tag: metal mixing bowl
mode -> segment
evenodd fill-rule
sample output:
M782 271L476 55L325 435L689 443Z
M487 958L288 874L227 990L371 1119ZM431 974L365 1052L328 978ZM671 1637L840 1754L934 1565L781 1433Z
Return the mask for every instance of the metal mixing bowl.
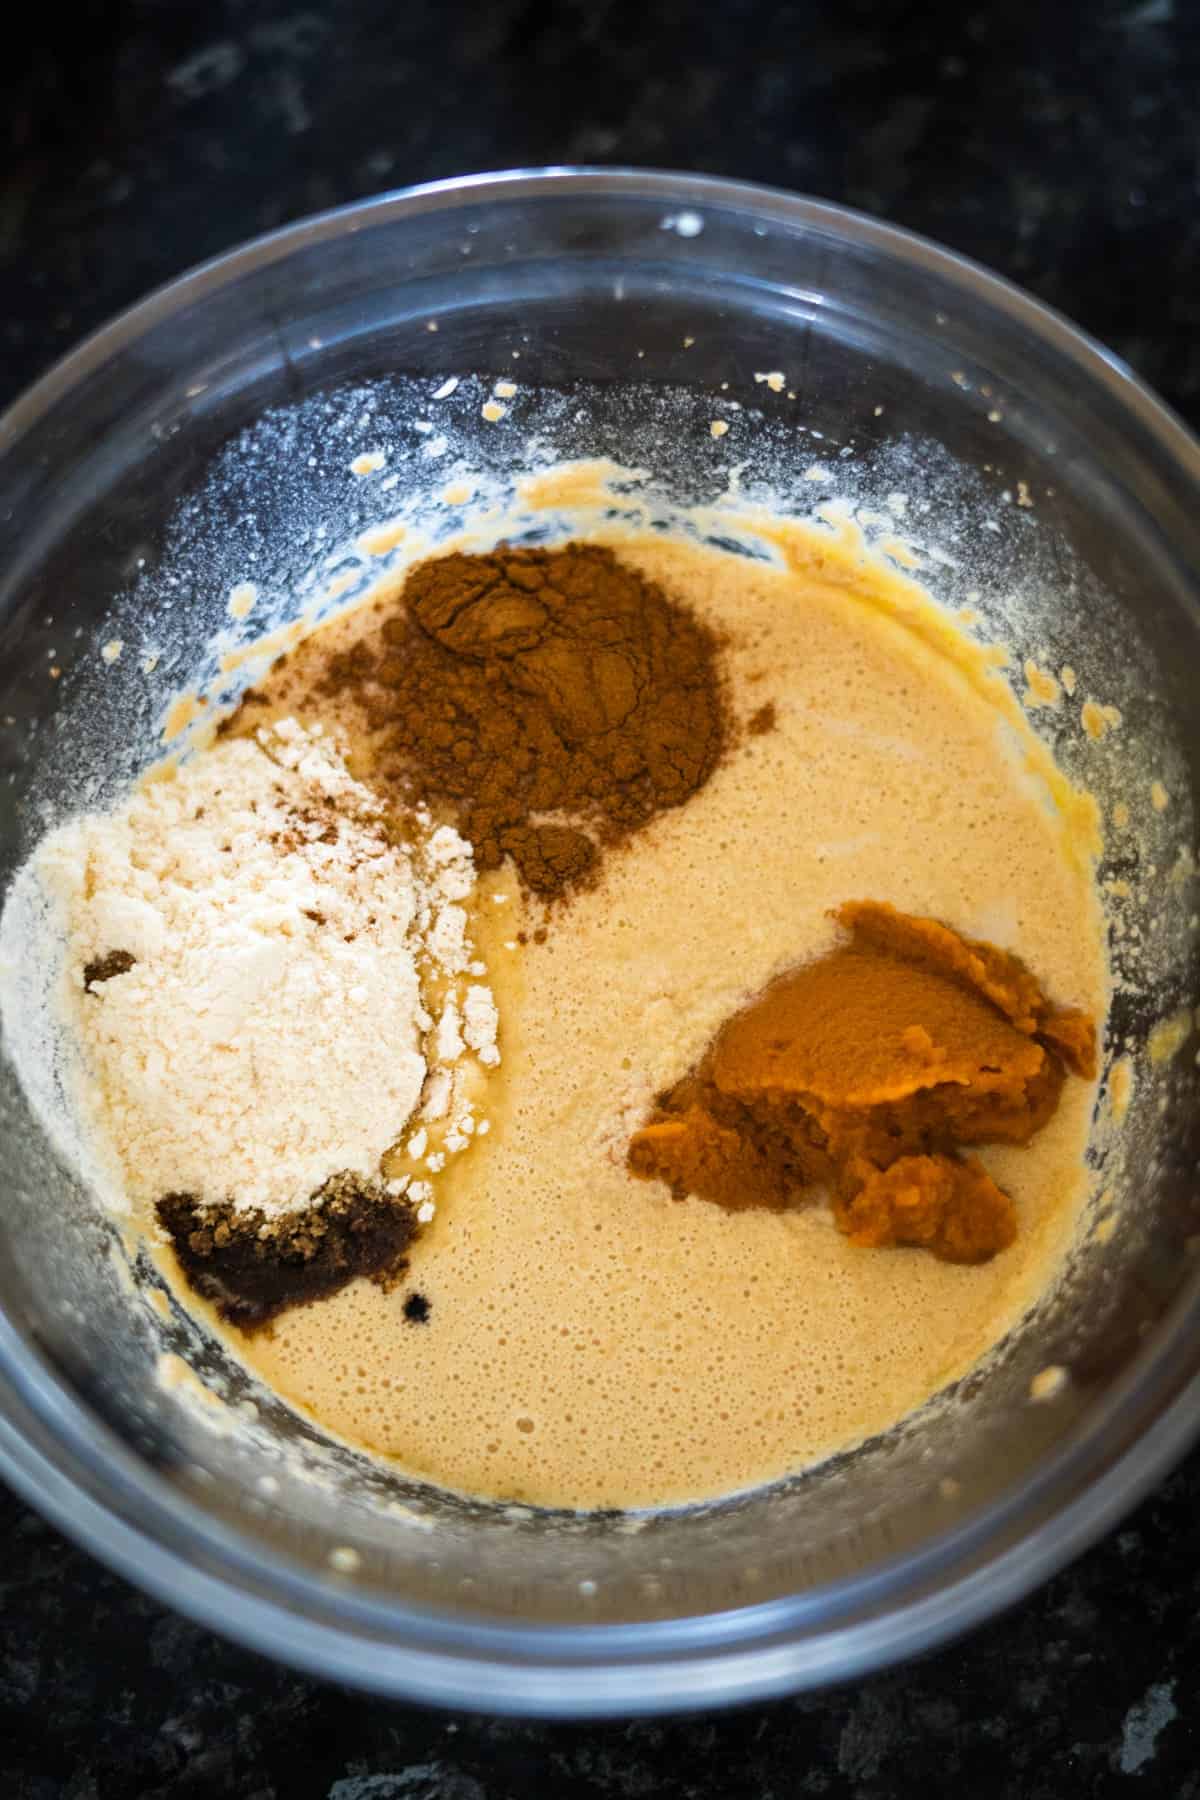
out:
M464 179L394 194L295 225L205 266L158 293L89 340L18 401L0 425L0 740L4 882L48 819L110 791L149 755L154 714L133 654L95 678L97 638L172 619L178 642L202 644L222 615L232 543L278 588L303 577L301 550L280 542L282 426L270 456L252 433L264 411L318 405L330 389L385 374L502 373L519 343L521 382L589 396L575 449L645 448L624 398L633 382L693 395L700 422L722 393L759 401L747 371L789 371L772 430L804 459L849 448L886 472L904 452L954 493L954 535L970 584L974 525L1009 519L1004 556L979 556L981 607L1021 637L1021 592L1042 594L1029 646L1057 630L1109 678L1126 720L1110 772L1158 743L1174 771L1172 830L1187 832L1200 736L1200 446L1116 359L1014 288L929 243L834 207L719 180L640 172L553 170ZM103 1221L55 1159L8 1066L0 1076L6 1186L0 1209L0 1468L27 1499L124 1574L205 1623L308 1670L387 1693L499 1711L583 1714L707 1707L843 1678L924 1648L1011 1603L1111 1524L1185 1448L1200 1399L1195 1059L1188 1049L1138 1082L1124 1156L1112 1162L1116 1228L1083 1244L1068 1281L996 1359L926 1417L805 1475L724 1502L645 1518L559 1515L470 1503L391 1478L251 1386L187 1321L140 1305ZM1154 987L1119 996L1113 1031L1142 1045L1153 1022L1196 996L1187 859L1175 886L1153 877L1144 928L1170 937ZM180 1351L231 1400L217 1432L155 1377L164 1349ZM289 513L325 504L298 454L286 473ZM1070 1375L1052 1401L1030 1403L1030 1379L1049 1363ZM195 579L171 589L167 562L187 553ZM1018 479L1037 500L1029 531L1012 495ZM194 502L221 456L222 495Z

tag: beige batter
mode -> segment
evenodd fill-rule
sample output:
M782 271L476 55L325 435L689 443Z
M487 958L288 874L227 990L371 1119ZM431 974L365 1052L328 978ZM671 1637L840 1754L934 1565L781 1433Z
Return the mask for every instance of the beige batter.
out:
M785 1474L889 1426L979 1359L1053 1278L1085 1197L1084 1156L1093 1092L1072 1080L1052 1124L1026 1149L985 1149L984 1160L1018 1203L1018 1243L983 1267L951 1266L922 1253L854 1249L819 1203L791 1214L729 1213L629 1178L623 1149L650 1096L686 1071L724 1019L783 967L827 950L835 939L826 910L849 897L875 897L1018 951L1054 1000L1104 1013L1107 977L1085 834L1092 812L1054 773L1008 701L990 702L981 663L947 654L929 614L915 620L901 584L820 539L793 537L789 570L657 538L623 543L621 553L728 635L733 707L740 718L773 700L777 729L743 741L705 789L610 860L600 884L551 916L545 941L494 961L507 1093L503 1111L442 1188L436 1221L415 1250L411 1280L433 1307L427 1325L403 1322L404 1295L360 1282L237 1348L270 1384L328 1428L441 1484L492 1497L574 1507L641 1507L717 1495ZM351 617L301 650L305 663L358 628ZM496 909L498 944L517 924L515 897Z

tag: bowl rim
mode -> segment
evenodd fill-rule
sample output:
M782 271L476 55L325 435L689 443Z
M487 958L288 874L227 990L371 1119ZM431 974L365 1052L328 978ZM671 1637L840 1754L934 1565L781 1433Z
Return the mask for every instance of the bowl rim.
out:
M1155 1482L1200 1431L1200 1372L1185 1379L1175 1355L1200 1340L1200 1301L1184 1297L1174 1307L1154 1356L1144 1349L1110 1395L1102 1418L1082 1419L1016 1493L1005 1493L923 1550L849 1582L727 1612L633 1625L510 1625L467 1614L442 1615L398 1602L358 1603L334 1579L322 1581L210 1520L91 1417L0 1315L0 1472L39 1511L128 1579L200 1623L312 1674L427 1703L547 1717L610 1716L704 1708L770 1697L846 1679L931 1648L1019 1599L1098 1537ZM881 251L941 283L995 305L1108 394L1200 494L1200 441L1114 353L1009 281L915 233L841 206L767 186L704 175L618 167L551 166L466 175L393 190L299 220L197 265L119 314L53 365L0 416L1 454L115 354L190 304L304 248L415 214L483 203L575 194L656 201L703 215L705 207L741 210L770 225L829 234L844 243ZM823 1598L858 1588L863 1605L849 1624L819 1621ZM1123 1442L1096 1445L1119 1403L1127 1407ZM985 1547L1033 1495L1034 1522ZM912 1575L939 1567L950 1578L926 1592Z
M190 267L106 321L50 366L0 414L0 451L9 437L27 429L65 393L132 339L245 272L280 261L298 249L410 214L443 209L455 201L504 201L543 192L626 195L685 204L700 213L704 206L743 207L781 225L829 230L847 243L877 247L962 286L980 289L1002 310L1034 327L1040 338L1096 379L1142 420L1196 480L1200 480L1200 439L1122 358L1059 311L978 262L913 231L852 208L769 185L702 174L627 166L546 165L473 173L392 189L300 218Z

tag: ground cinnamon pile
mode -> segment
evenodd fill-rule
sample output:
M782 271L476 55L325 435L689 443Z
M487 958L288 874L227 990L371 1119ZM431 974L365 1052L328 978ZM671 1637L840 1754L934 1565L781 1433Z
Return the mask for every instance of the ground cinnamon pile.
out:
M556 551L502 548L483 555L450 554L415 566L374 644L362 643L331 661L319 685L322 694L349 696L363 707L367 727L379 735L377 777L436 805L449 804L482 869L512 858L527 889L546 898L559 896L593 876L602 852L698 791L716 768L729 737L714 634L685 608L598 545L570 544Z
M653 1117L631 1140L628 1165L636 1175L664 1180L677 1197L693 1194L735 1209L749 1206L784 1207L818 1184L830 1190L838 1226L859 1246L918 1245L951 1262L979 1262L1011 1244L1016 1234L1015 1208L977 1159L960 1157L961 1146L1027 1142L1054 1114L1068 1069L1087 1080L1095 1076L1095 1026L1079 1011L1054 1008L1019 959L988 944L963 938L935 920L912 917L873 901L844 904L835 915L851 934L848 944L779 980L725 1025L696 1071L659 1098Z

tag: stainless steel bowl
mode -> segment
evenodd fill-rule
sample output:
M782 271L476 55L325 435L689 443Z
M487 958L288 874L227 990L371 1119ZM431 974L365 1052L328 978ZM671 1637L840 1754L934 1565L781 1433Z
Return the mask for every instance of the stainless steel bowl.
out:
M322 516L321 470L264 453L254 423L270 408L294 417L332 388L386 373L496 372L520 340L520 380L589 396L575 448L611 451L638 438L621 396L634 381L693 394L701 418L722 381L786 365L794 394L771 427L802 456L846 447L880 468L915 445L953 498L964 555L1019 477L1037 494L1036 532L1015 524L1003 557L979 557L984 609L1040 582L1039 632L1060 621L1111 671L1133 743L1174 756L1184 823L1200 745L1200 446L1114 357L1014 288L929 243L832 206L720 180L632 171L551 170L476 177L384 196L274 233L175 282L94 336L18 401L0 424L0 743L5 881L49 816L110 790L146 759L152 714L131 656L96 682L92 650L109 617L133 626L158 607L200 646L221 614L232 544L282 587L303 577L303 551L272 536L282 496ZM6 1064L0 1082L6 1181L0 1212L0 1467L33 1504L131 1579L216 1629L314 1672L391 1694L498 1711L579 1714L702 1708L844 1678L927 1647L1014 1601L1112 1523L1178 1456L1194 1432L1200 1392L1196 1067L1190 1049L1140 1081L1127 1129L1130 1152L1113 1163L1117 1229L1083 1246L1064 1288L947 1405L821 1469L724 1502L640 1519L558 1515L469 1503L390 1478L259 1393L256 1415L217 1435L154 1378L163 1348L181 1350L237 1403L245 1379L178 1314L166 1322L132 1302L105 1224L58 1163ZM1154 1020L1197 996L1187 868L1154 891L1145 928L1171 934L1161 981L1118 998L1114 1031L1142 1044ZM1030 1377L1049 1362L1071 1375L1052 1403L1030 1404ZM186 554L195 580L172 591L163 570ZM223 499L204 486L223 457Z

